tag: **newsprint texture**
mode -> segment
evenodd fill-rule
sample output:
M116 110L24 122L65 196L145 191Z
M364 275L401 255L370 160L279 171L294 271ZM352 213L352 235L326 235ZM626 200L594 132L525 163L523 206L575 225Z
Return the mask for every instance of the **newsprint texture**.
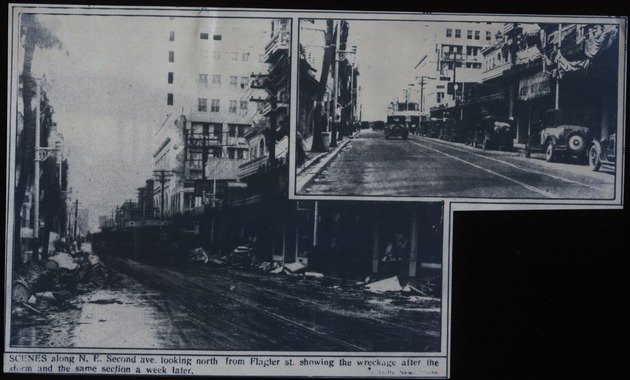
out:
M450 378L452 223L455 210L623 208L627 20L621 17L485 15L301 11L270 9L212 9L10 4L9 10L7 173L4 373L58 374Z

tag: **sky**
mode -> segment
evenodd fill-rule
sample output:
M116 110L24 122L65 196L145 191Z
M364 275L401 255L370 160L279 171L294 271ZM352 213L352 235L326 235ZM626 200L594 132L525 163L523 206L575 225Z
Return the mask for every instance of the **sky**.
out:
M416 82L415 78L423 73L430 73L435 75L435 63L428 62L434 58L427 58L417 69L415 68L425 55L432 57L435 47L436 24L421 22L387 21L368 21L350 20L349 25L348 46L357 45L356 62L360 72L359 82L361 87L362 119L370 121L386 119L387 104L399 97L402 102L405 97L404 89L410 88L409 94L409 101L419 102L419 87L416 83L411 89L408 85Z
M53 118L64 137L64 154L69 164L69 184L72 189L72 200L79 199L79 208L89 208L91 229L96 229L99 215L111 215L111 211L128 199L137 199L137 189L153 176L154 133L167 117L166 100L167 86L165 65L167 65L169 18L87 15L40 15L38 21L61 40L64 49L35 50L32 73L37 76L45 75L48 83L46 91L55 111ZM251 22L235 19L235 23Z

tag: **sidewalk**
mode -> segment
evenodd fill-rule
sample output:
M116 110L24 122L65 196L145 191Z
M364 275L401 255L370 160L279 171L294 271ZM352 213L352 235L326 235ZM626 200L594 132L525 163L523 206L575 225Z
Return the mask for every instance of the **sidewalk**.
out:
M312 180L322 172L328 165L351 141L355 137L360 133L359 129L350 136L346 136L341 142L339 142L337 147L331 148L326 152L313 152L306 150L307 159L301 166L296 168L296 184L295 193L303 193L305 188L310 184ZM310 149L312 142L312 136L304 139L303 143L305 148Z

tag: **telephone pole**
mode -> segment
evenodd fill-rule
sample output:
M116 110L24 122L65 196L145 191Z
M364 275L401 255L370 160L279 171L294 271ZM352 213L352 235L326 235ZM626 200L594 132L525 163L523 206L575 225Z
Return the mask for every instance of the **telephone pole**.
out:
M429 82L425 82L425 80L434 80L435 78L427 76L417 76L415 80L419 80L420 90L420 115L422 119L422 117L424 110L424 85L428 83Z
M75 241L77 238L77 226L78 208L78 203L79 205L78 197L75 201L75 211L74 228L73 235Z
M170 181L170 179L174 174L175 172L171 170L167 170L161 169L163 170L154 170L153 173L156 178L160 183L161 200L160 205L160 220L163 221L164 213L164 205L165 201L164 196L164 187L166 183Z

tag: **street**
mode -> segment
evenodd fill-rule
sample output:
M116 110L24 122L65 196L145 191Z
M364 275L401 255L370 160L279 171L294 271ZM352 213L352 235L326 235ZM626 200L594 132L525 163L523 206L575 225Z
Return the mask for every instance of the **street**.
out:
M218 350L357 351L435 352L440 350L441 300L437 298L368 292L351 283L325 277L310 278L302 275L272 274L228 267L212 267L184 262L156 266L110 256L104 258L109 274L99 287L71 298L63 304L47 310L48 320L40 319L12 329L12 344L17 347L82 347L191 349Z
M511 151L486 151L459 143L448 142L433 138L410 135L407 141L397 138L386 140L382 131L362 130L334 159L331 163L296 191L298 195L400 196L425 197L548 199L610 199L614 197L615 178L612 172L591 172L588 166L565 162L546 162L543 156L534 154L528 160L518 148Z

